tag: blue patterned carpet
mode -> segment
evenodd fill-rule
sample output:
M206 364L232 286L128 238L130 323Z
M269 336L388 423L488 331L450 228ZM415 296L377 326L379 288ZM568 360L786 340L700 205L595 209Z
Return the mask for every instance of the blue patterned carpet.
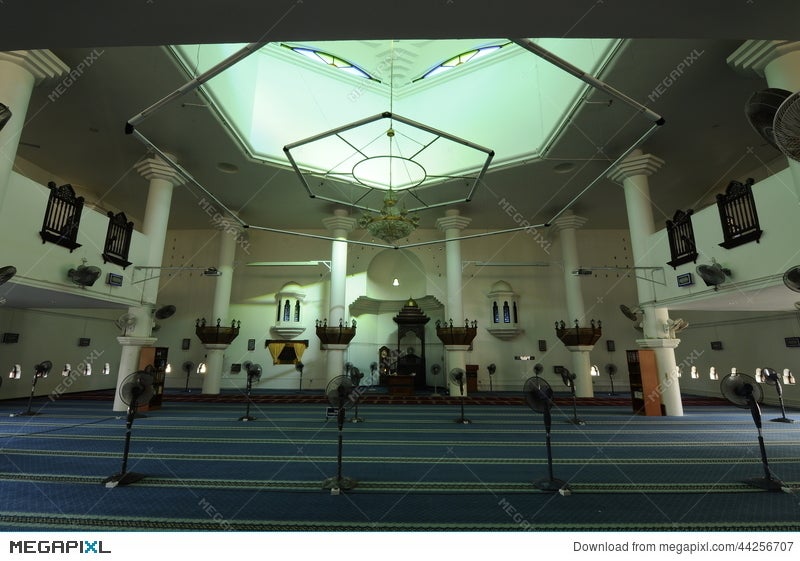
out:
M571 495L541 492L531 482L548 476L543 418L522 405L480 405L466 408L469 426L453 422L460 414L459 406L365 404L358 409L364 423L345 423L343 474L358 481L357 488L337 496L321 489L323 480L336 474L337 432L336 419L326 419L325 404L255 404L250 411L258 419L242 423L243 404L165 401L163 407L134 422L128 469L147 476L129 487L105 488L100 481L120 470L126 420L111 411L110 401L64 399L36 404L39 416L9 417L23 402L0 402L0 531L25 530L402 530L546 530L743 530L798 531L800 523L800 425L765 422L764 435L773 475L784 483L784 492L766 493L741 481L763 475L755 427L748 411L720 406L688 406L684 418L657 418L632 415L628 406L579 406L578 414L587 425L571 425L572 407L556 408L552 434L555 477L569 482ZM778 414L766 408L765 420Z

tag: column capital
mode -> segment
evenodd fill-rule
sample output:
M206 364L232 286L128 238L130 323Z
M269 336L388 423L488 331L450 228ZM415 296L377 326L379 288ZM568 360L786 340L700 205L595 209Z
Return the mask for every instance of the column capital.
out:
M27 70L34 77L35 85L46 79L60 78L69 72L70 68L52 52L52 51L46 50L25 50L0 52L0 61L5 61L13 63Z
M121 346L131 346L138 347L151 346L157 342L157 338L153 337L139 336L120 336L116 338Z
M345 237L347 233L352 232L355 228L358 221L354 218L349 216L347 211L344 209L335 209L333 214L335 215L323 219L323 225L336 236Z
M450 209L445 212L445 216L437 219L436 224L437 228L443 231L446 231L451 229L464 230L471 222L471 218L461 216L459 211L456 209Z
M586 223L588 219L574 214L572 211L568 210L563 213L550 224L556 231L560 231L570 229L579 229Z
M665 161L651 154L643 154L638 148L616 166L606 177L614 182L621 183L626 179L635 176L650 176L663 166Z
M786 54L800 50L800 41L776 40L747 40L727 58L727 63L735 70L744 74L753 73L764 78L766 67L775 60Z
M165 180L175 186L180 185L184 183L184 179L177 171L158 156L153 156L139 162L135 166L136 170L146 179L150 181L157 179Z

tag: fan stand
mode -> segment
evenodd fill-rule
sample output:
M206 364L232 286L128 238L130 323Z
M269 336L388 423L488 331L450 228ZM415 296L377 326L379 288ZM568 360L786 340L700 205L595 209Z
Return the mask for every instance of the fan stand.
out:
M781 411L781 417L772 419L769 421L773 422L794 423L794 420L786 417L786 413L785 408L783 397L782 386L780 381L776 379L775 382L776 390L779 400Z
M553 465L551 445L551 430L552 422L549 401L543 412L546 434L546 447L548 466L548 477L532 482L539 489L548 492L558 492L570 490L568 483L560 479L554 478L553 471Z
M28 416L33 416L38 415L41 413L32 410L32 401L34 396L36 384L37 384L39 377L38 375L34 374L32 385L28 402L27 410L17 413L12 413L9 417Z
M471 420L466 418L464 415L464 402L463 381L463 377L459 380L460 398L460 408L461 414L459 418L455 419L455 422L461 424L471 424Z
M570 387L572 399L573 417L567 421L570 423L579 426L586 425L586 421L578 418L577 413L577 405L576 392L575 387L574 380L570 380Z
M256 417L250 416L250 409L251 401L250 397L252 385L253 376L248 373L247 383L246 388L246 400L247 402L245 415L237 420L247 422L256 420Z
M613 375L609 375L609 377L611 385L611 391L609 394L609 396L615 396L617 395L615 391L613 379L614 379L614 376Z
M105 478L102 482L106 488L113 488L119 486L125 486L137 482L147 476L140 473L127 471L127 466L130 444L133 422L136 415L137 403L140 390L135 387L127 412L125 442L121 469L119 473Z
M339 490L351 490L357 486L358 481L351 478L342 476L342 460L343 438L343 430L345 415L345 407L340 405L337 409L338 435L337 473L335 477L326 478L322 483L322 489L331 489L331 494L338 494Z
M437 378L438 373L433 373L434 385L434 390L432 394L431 393L431 397L440 397L442 396L438 393Z
M775 492L783 490L784 484L779 480L773 478L768 462L767 455L762 432L762 422L761 411L757 401L750 394L748 401L753 419L757 428L758 434L758 439L764 473L764 478L753 478L742 481L747 484L767 491L771 491Z

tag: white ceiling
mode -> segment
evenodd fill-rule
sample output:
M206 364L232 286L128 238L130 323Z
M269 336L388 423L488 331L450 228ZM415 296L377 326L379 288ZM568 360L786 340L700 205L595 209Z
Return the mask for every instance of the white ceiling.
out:
M140 228L146 195L146 183L132 167L147 153L142 145L123 133L125 122L144 108L186 83L187 77L163 45L271 40L306 44L341 39L366 41L377 54L386 49L387 39L452 39L520 37L595 37L630 38L599 78L663 115L667 122L643 147L666 161L665 165L651 180L654 214L659 224L678 209L703 207L732 180L765 175L764 163L781 167L785 161L751 129L744 116L744 103L753 91L767 87L764 79L736 74L725 60L747 38L786 39L800 36L800 3L794 1L752 2L693 1L690 12L659 0L551 3L430 0L390 4L398 13L375 18L375 2L216 2L156 1L122 5L91 0L62 10L44 2L6 3L1 7L4 20L16 22L0 36L1 49L49 48L72 68L95 53L96 59L63 95L52 101L48 87L35 88L18 156L94 194L101 206L123 210ZM331 204L308 198L296 177L284 166L269 165L249 159L201 95L193 93L172 104L142 125L142 132L162 149L174 153L185 168L248 223L291 229L321 228L321 219L331 213ZM570 201L642 132L627 125L631 110L595 91L585 98L544 159L490 171L472 202L459 205L477 228L507 228L513 226L497 200L510 200L531 223L544 222ZM576 213L588 217L587 228L627 228L622 189L604 178L572 205ZM197 205L199 194L187 188L176 189L170 220L171 228L206 227L208 218ZM653 91L683 63L681 75L655 97ZM441 210L421 213L421 227L432 227ZM235 174L220 172L219 163L233 164L239 171ZM561 173L566 164L572 164L571 172ZM513 117L519 107L506 107Z

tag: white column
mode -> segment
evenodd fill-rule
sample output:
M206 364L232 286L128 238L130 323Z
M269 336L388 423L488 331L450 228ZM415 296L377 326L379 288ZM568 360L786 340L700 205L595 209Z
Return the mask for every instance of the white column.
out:
M460 215L458 209L450 209L445 211L445 216L437 219L436 224L438 229L444 232L445 236L446 270L446 314L445 321L448 325L451 318L455 326L463 326L465 318L463 313L462 292L462 274L461 241L456 239L461 235L461 231L470 224L471 219ZM445 377L453 368L461 368L466 373L466 353L470 347L462 345L445 345L446 355L446 364ZM458 384L449 384L450 396L460 396L460 391ZM464 379L463 389L464 395L467 395L466 379Z
M171 204L172 190L175 185L181 184L182 180L176 172L159 158L149 158L138 163L135 168L149 183L148 195L142 230L148 240L148 258L144 266L161 267ZM147 269L143 274L153 278L142 283L142 305L130 307L127 312L137 318L134 326L125 337L117 338L123 346L117 378L117 388L113 410L122 412L127 408L119 397L119 389L128 374L138 371L140 347L153 345L158 339L151 337L153 317L153 312L157 298L159 283L157 270Z
M0 101L11 110L12 116L0 133L0 206L2 206L16 155L22 130L26 121L28 108L33 87L46 79L62 78L70 68L48 50L17 51L0 52Z
M348 235L356 226L357 220L349 216L345 209L336 209L333 216L323 219L323 224L337 240L332 242L331 255L330 288L328 326L338 326L340 321L346 322L346 288L348 245L346 241ZM344 370L346 345L328 345L326 349L326 380L329 381L342 374Z
M747 40L727 58L728 64L736 70L744 74L755 74L765 78L769 87L783 89L793 93L800 91L800 41L774 40ZM800 162L787 158L793 180L794 194L800 204Z
M232 320L229 316L231 290L236 249L242 230L234 225L226 223L224 229L217 235L221 235L217 268L221 274L216 279L212 313L210 324L215 326L217 319L221 319L221 325L230 325ZM203 380L202 394L219 394L224 363L224 354L229 345L217 344L205 344L207 352L206 361L207 370Z
M650 248L649 243L650 237L655 231L649 188L649 176L659 169L664 163L661 159L636 149L608 175L609 179L622 184L625 196L634 266L647 266L646 256ZM643 338L636 342L642 348L654 350L659 373L659 389L666 414L670 416L683 416L683 411L679 380L676 375L677 365L674 352L681 340L670 338L663 326L669 318L668 309L651 305L643 305ZM637 275L637 290L639 300L653 300L654 286L648 281Z
M587 219L576 215L569 209L555 220L552 225L559 233L561 245L563 266L563 277L566 295L567 313L566 324L568 328L573 326L576 319L581 327L590 327L585 320L585 309L581 286L581 277L573 274L581 265L578 253L576 231L584 225ZM571 353L572 365L572 372L576 375L575 382L576 397L594 397L591 374L591 362L590 353L594 346L580 345L582 346L566 346Z

